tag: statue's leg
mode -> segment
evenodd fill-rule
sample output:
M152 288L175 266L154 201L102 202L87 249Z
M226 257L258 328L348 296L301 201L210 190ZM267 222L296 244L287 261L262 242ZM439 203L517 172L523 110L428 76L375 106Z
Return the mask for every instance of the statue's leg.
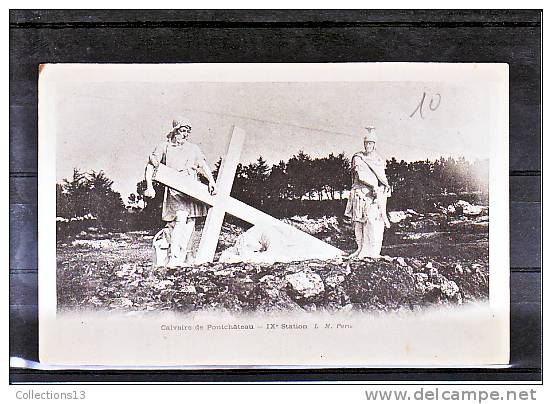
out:
M169 222L168 221L163 229L165 238L169 244L171 243L171 239L172 233L174 229L176 222L176 220L172 220L174 221Z
M363 230L363 237L362 246L361 250L358 255L358 258L363 258L367 257L372 258L376 258L380 257L381 249L382 245L384 228L385 224L379 217L377 220L372 219L368 220L364 223Z
M386 223L383 221L378 220L373 224L374 228L373 232L374 238L374 247L373 251L374 253L374 257L380 257L381 255L381 250L383 241L384 229L386 227L387 227Z
M381 212L381 215L384 222L384 226L387 228L390 228L390 224L389 220L387 216L387 200L388 196L387 193L382 193L380 208Z
M163 228L155 235L152 244L154 250L153 259L153 267L162 267L166 266L168 259L169 253L169 249L170 245L167 237L166 236L166 230L168 229Z
M193 260L192 259L192 247L193 249L192 241L193 235L195 231L195 226L196 222L195 218L191 217L193 218L188 218L187 222L186 227L188 233L187 237L188 241L185 247L186 251L186 262L191 264Z
M188 217L189 213L186 211L177 211L175 223L171 236L170 258L167 266L172 268L184 265L186 261L187 248L193 229L194 223L192 222L188 223Z
M356 221L353 221L354 227L355 238L357 246L357 248L349 257L349 258L353 258L357 257L360 252L362 248L363 240L363 233L364 223Z

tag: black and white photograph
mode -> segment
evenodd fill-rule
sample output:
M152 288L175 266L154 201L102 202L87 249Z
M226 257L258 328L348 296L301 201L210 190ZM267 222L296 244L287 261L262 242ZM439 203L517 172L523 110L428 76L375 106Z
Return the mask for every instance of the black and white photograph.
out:
M508 363L508 65L494 64L349 63L345 64L121 65L41 65L39 96L39 236L40 257L41 356L52 364L205 366L476 365Z

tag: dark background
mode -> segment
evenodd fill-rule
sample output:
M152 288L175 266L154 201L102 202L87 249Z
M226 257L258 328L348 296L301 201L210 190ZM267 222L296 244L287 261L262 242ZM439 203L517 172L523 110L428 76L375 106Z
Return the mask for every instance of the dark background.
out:
M511 367L507 369L352 369L284 370L134 371L45 371L11 369L10 382L54 381L93 382L235 381L388 380L464 380L485 382L503 380L533 381L542 379L541 258L541 10L369 10L262 10L178 10L114 10L11 10L10 16L10 355L38 361L37 262L37 84L39 63L133 63L348 62L490 62L510 63L510 222L511 308Z

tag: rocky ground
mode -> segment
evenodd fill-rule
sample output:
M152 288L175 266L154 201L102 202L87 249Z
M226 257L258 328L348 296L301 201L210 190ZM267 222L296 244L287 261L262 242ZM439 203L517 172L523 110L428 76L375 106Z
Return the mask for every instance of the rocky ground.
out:
M455 204L432 213L422 214L412 211L391 214L392 228L386 231L382 258L358 260L339 259L328 261L312 260L282 264L226 264L216 263L172 269L151 267L151 243L154 232L104 233L93 227L70 239L59 242L57 254L58 306L61 310L84 309L119 310L167 310L188 311L213 308L231 311L267 311L276 309L321 310L359 310L382 311L413 309L436 304L456 305L488 299L488 211L484 208ZM349 253L355 248L351 223L334 217L314 219L295 217L286 220L291 224ZM245 229L225 222L216 255L230 246Z

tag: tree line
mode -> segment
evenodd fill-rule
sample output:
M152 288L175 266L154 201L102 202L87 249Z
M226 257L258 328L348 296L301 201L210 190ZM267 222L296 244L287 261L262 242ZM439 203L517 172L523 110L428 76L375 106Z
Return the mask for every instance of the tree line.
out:
M255 162L238 165L231 193L233 197L273 215L280 217L298 214L333 214L341 216L346 202L344 196L351 186L351 160L343 153L333 154L323 157L313 157L300 150L286 161L281 161L271 166L260 156ZM485 199L488 193L488 160L471 162L462 157L457 159L451 158L410 162L398 161L394 157L386 162L386 172L393 193L388 203L390 209L412 209L424 211L431 209L434 200L445 195L473 194ZM133 220L147 227L161 225L161 209L165 187L155 182L156 195L154 199L143 198L146 187L144 179L136 184L136 193L132 193L124 204L120 194L112 189L113 182L102 172L82 172L75 169L72 177L56 185L57 215L68 218L90 214L94 215L100 224L129 221L127 213L135 213ZM217 177L221 164L221 159L215 164L214 177Z
M112 189L113 181L107 177L103 171L96 172L96 171L83 172L75 168L71 179L64 179L61 184L56 184L56 216L68 219L73 218L78 218L87 215L95 217L100 223L107 222L111 222L114 218L119 219L126 211L121 195Z

